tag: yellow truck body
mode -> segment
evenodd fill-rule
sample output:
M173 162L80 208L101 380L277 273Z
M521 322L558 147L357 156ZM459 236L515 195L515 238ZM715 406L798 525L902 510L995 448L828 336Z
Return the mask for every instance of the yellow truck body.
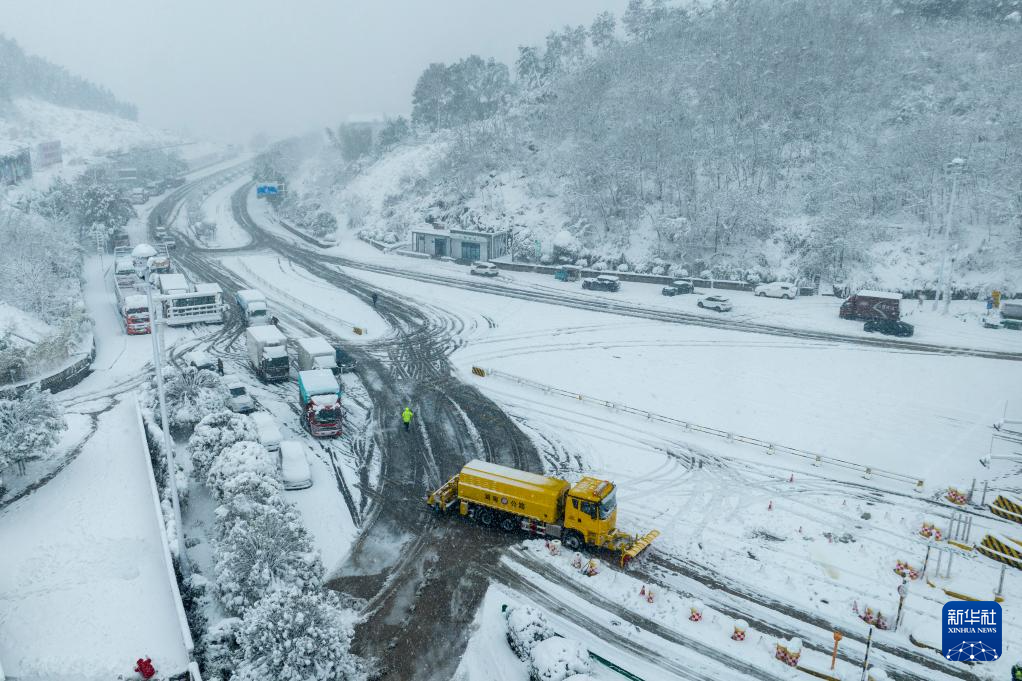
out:
M535 534L560 538L572 550L588 545L620 552L622 563L635 557L649 546L660 533L654 530L641 537L620 532L616 528L616 486L611 482L587 476L573 485L560 478L539 475L480 460L473 460L466 464L461 472L427 497L427 503L438 512L448 511L457 505L460 516L470 516L486 526L496 526L506 531L523 529Z
M562 514L565 496L570 488L567 481L535 474L480 460L473 460L464 466L458 477L458 496L462 500L548 523L558 522Z

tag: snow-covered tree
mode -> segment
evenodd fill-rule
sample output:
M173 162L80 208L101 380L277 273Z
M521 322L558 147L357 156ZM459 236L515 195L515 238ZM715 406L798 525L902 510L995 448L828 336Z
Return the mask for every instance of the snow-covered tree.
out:
M226 611L236 615L241 614L270 592L291 587L306 592L320 587L324 569L319 556L297 510L278 496L266 504L251 504L245 510L247 515L217 517L224 528L220 533L222 537L214 542L214 567L217 594Z
M250 417L224 409L204 416L195 427L188 443L193 469L193 475L197 480L205 482L212 464L224 449L238 442L246 441L258 442L258 434L254 423Z
M223 449L213 460L209 467L206 479L206 484L215 500L219 502L223 501L225 488L230 481L242 473L254 473L261 476L276 477L276 463L273 456L260 443L249 441L239 441Z
M223 681L229 678L236 671L241 659L241 651L237 636L242 624L241 618L235 617L228 617L210 625L202 639L203 646L202 666L203 678Z
M172 429L186 429L191 428L207 415L226 408L228 394L219 376L214 372L207 370L199 370L190 366L179 368L172 366L165 366L163 375L167 402L168 417ZM154 412L158 420L160 414L159 409L155 407Z
M359 659L350 652L355 615L342 609L335 594L329 591L307 592L296 590L282 590L268 595L246 613L238 633L242 654L242 661L234 678L240 681L263 681L270 678L279 681L352 681L364 678L364 668Z
M531 650L530 671L530 678L540 681L564 681L574 676L587 674L592 670L588 651L580 642L560 637L552 637L536 644Z
M597 15L590 27L589 34L593 47L599 50L603 50L613 45L615 41L616 19L612 13L606 11Z
M59 441L62 433L66 428L63 412L54 401L49 391L40 391L37 386L33 386L14 399L0 399L0 472L13 463L18 466L19 473L24 474L25 463L31 459L44 457Z
M408 120L402 116L398 116L397 118L387 119L377 137L377 145L380 150L389 150L406 139L410 132Z
M332 213L324 211L319 211L311 221L311 229L314 235L321 238L335 233L338 225L336 217Z

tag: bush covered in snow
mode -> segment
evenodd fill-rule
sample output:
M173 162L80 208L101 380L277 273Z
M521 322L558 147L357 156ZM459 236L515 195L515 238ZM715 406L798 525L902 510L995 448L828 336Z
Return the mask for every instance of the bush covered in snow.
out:
M582 674L587 674L592 670L588 651L580 642L559 637L552 637L538 643L532 648L530 664L530 677L536 681L564 681L570 677Z
M528 660L535 644L554 636L554 632L548 623L544 614L538 609L528 606L520 605L509 607L505 614L507 629L507 641L517 656L523 660Z
M210 466L206 480L207 486L215 500L219 503L224 500L225 489L230 482L242 473L253 473L260 476L271 477L276 477L276 463L273 456L259 443L248 441L240 441L224 449L214 460Z
M20 474L24 474L24 465L28 460L45 457L48 453L59 441L62 433L66 428L63 412L56 404L49 391L41 391L35 385L14 399L0 399L0 477L7 466L16 465Z
M246 613L237 633L242 655L241 662L233 678L239 681L352 681L365 677L361 662L350 652L354 615L342 609L335 593L328 591L306 592L295 590L281 590L268 595Z
M252 606L263 596L278 589L291 588L308 591L320 586L324 568L296 509L278 496L266 504L245 504L243 514L218 514L220 540L214 541L214 567L217 593L226 611L231 614L239 615Z
M213 462L225 448L242 441L259 442L255 425L250 417L224 409L204 416L197 424L189 440L188 445L193 467L193 475L197 480L205 482Z
M227 408L228 393L217 373L188 366L181 368L173 366L165 366L163 372L168 417L171 429L177 431L186 431L192 428L207 415ZM152 409L157 425L160 421L160 412L157 397L156 382L154 376L147 397L147 405Z

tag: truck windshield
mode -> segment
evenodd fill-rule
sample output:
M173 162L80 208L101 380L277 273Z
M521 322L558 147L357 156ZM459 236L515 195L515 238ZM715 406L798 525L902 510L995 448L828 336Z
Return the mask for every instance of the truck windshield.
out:
M610 517L610 516L616 508L616 487L600 502L600 519L604 520Z
M230 394L235 397L241 396L246 394L246 391L244 387L231 387L230 390Z
M336 407L330 407L317 410L315 414L315 419L317 423L324 424L332 424L338 422L341 416L340 409Z
M268 310L262 309L250 309L248 314L252 317L259 317L266 316Z
M274 367L285 367L289 366L289 360L287 356L279 357L267 358L267 365Z

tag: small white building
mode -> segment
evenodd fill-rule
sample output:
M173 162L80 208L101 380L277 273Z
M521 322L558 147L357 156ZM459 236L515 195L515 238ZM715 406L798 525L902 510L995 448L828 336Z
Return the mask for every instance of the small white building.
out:
M413 250L417 253L423 253L433 257L451 257L457 260L470 262L490 260L508 254L511 236L510 230L481 231L468 229L448 229L426 225L411 230Z

